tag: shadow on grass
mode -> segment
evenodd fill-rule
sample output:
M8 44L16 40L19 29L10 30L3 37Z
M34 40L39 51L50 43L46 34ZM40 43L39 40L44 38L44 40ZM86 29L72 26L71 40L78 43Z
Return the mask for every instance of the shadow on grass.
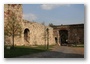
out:
M41 52L47 51L45 48L41 47L42 48L38 47L28 47L20 46L16 46L18 47L14 47L14 49L8 49L4 48L4 58L11 58L20 56L25 55L36 53Z

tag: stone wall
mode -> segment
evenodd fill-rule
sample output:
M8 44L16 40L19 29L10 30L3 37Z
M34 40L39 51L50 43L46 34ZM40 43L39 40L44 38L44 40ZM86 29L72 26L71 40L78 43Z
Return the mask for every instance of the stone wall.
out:
M32 22L24 20L23 25L24 23L23 30L23 40L24 44L33 45L46 45L47 43L47 38L49 38L49 40L48 40L50 45L53 44L55 44L53 36L53 28L44 26L44 25L34 22ZM28 34L29 38L27 42L24 38L25 36L25 34L24 33L26 28L27 29L29 30L29 36ZM49 30L49 36L47 36L47 29L46 31L47 27ZM29 41L29 42L28 43L28 41Z
M9 18L12 13L13 12L14 12L17 18L17 21L21 23L22 21L22 5L20 4L4 4L4 19L5 25L8 19L8 16Z
M6 31L7 27L8 26L6 26L9 20L9 18L13 17L11 15L14 13L17 21L16 22L20 24L22 27L22 5L20 4L4 4L4 32L8 32ZM4 40L5 44L9 43L9 45L12 45L12 36L8 36L4 34ZM15 36L14 41L14 43L18 43L17 44L23 41L20 39L22 39L22 35L21 37L19 36ZM11 27L12 27L12 26L11 25Z
M22 19L22 14L23 16L22 9L22 5L20 4L5 4L4 6L4 32L6 32L5 29L6 28L8 27L5 27L6 26L8 22L8 18L11 17L12 12L15 13L16 17L17 22L16 20L16 22L20 24L22 28L22 31L21 36L15 36L14 41L15 43L13 44L18 45L47 45L48 42L49 44L50 45L55 44L55 37L57 40L58 44L61 44L61 38L62 38L60 34L61 29L62 30L64 30L68 31L68 43L73 43L77 42L78 44L83 43L84 43L84 24L80 24L68 25L57 25L59 26L54 25L50 27L48 26L46 26L36 22L32 22ZM12 46L12 38L13 37L4 35L4 40L5 38L4 43L7 44L11 44Z
M67 41L68 39L68 43L74 43L83 44L84 42L84 24L73 24L71 25L52 25L51 27L53 28L54 34L54 38L57 38L58 44L59 44L63 43L61 41L61 36L59 32L61 31L59 30L66 30L68 33L68 37Z
M73 41L78 43L79 44L84 43L84 24L79 24L75 25L71 25L69 26L70 30L70 33L69 40L73 40Z
M14 44L17 45L27 45L25 46L32 45L47 45L47 43L48 41L50 46L51 45L55 44L55 42L53 34L53 28L52 28L48 26L46 26L36 22L32 22L25 20L22 19L22 14L23 16L22 11L22 5L20 4L5 4L4 7L4 25L5 23L4 27L5 29L5 26L8 22L8 17L12 17L10 15L11 11L15 13L17 17L16 20L17 18L17 23L20 23L22 27L22 31L21 36L15 36L14 40ZM12 38L13 37L9 36L4 35L5 41L4 39L6 45L8 43L12 45ZM47 27L49 29L47 33Z

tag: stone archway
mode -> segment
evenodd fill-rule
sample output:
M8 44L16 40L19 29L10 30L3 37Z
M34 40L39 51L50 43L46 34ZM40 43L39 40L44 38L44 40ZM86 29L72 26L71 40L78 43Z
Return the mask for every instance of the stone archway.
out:
M30 31L27 27L24 31L24 40L29 43L30 35L29 36L30 32Z
M68 30L60 30L59 33L60 38L60 42L61 46L63 45L67 45L68 41L67 43L68 37Z

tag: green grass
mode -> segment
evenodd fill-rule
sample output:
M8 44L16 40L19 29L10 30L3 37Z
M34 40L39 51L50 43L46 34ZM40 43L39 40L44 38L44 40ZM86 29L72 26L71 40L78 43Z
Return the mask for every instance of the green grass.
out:
M47 46L41 45L36 46L38 47L34 47L37 49L47 49ZM49 49L47 50L51 50L51 48L54 48L52 47L56 45L49 45Z
M40 46L32 47L20 46L15 46L14 49L6 49L6 46L4 49L4 58L11 58L20 56L25 55L36 53L47 51L49 51L51 49L47 50L45 46ZM53 47L54 46L49 46L49 48Z
M74 45L73 47L80 47L84 48L84 44L79 44L76 46Z

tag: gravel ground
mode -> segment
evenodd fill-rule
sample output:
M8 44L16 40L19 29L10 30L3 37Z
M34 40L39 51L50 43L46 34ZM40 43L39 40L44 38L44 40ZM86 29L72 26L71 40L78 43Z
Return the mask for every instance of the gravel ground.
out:
M84 58L84 48L78 47L72 47L64 46L60 46L56 45L51 51L49 51L38 53L33 54L29 55L21 56L17 58Z

